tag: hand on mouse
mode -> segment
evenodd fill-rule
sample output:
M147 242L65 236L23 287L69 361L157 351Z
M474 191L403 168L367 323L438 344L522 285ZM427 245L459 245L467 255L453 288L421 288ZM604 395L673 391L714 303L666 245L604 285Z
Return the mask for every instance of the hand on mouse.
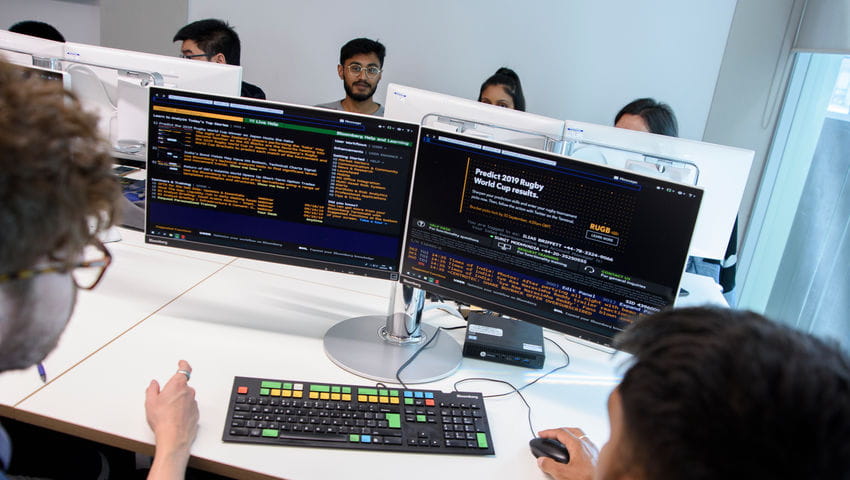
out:
M565 465L550 458L542 457L537 458L538 467L545 473L557 480L591 480L595 472L598 450L580 428L564 428L544 430L538 433L539 437L555 439L565 445L570 454L570 462Z

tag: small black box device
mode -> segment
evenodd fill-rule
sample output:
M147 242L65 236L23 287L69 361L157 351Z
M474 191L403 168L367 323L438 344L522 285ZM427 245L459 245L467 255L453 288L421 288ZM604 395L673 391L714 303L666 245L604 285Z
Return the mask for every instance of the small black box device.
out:
M467 357L538 369L542 368L545 360L544 343L542 328L539 326L489 313L471 312L468 317L468 326L463 349L463 355Z

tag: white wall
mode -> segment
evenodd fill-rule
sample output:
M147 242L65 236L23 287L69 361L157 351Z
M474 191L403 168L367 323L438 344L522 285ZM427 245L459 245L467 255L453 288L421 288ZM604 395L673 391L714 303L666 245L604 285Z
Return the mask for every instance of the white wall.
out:
M100 45L100 9L98 0L68 0L64 1L54 0L2 0L2 8L0 8L0 28L5 29L22 20L34 20L49 23L59 30L67 41Z
M174 56L176 52L172 39L175 33L186 23L188 7L187 0L100 0L101 30L101 45L114 48Z
M520 3L498 0L405 2L396 0L367 0L359 2L328 0L309 2L290 0L189 0L189 21L212 17L228 20L242 37L245 80L260 85L271 99L306 104L325 102L343 97L342 85L336 74L340 46L349 39L361 36L379 39L388 49L382 85L393 82L475 99L481 82L502 64L514 68L522 79L529 111L549 116L609 125L620 107L638 97L651 96L671 104L679 118L681 136L701 140L736 2L732 0L662 0L632 1L534 0ZM386 88L380 88L376 97L382 102Z

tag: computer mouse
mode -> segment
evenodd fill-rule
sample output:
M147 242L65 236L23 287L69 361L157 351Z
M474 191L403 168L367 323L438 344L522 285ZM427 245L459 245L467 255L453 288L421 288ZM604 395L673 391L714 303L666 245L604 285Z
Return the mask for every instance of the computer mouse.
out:
M537 437L530 440L529 444L532 454L536 457L547 456L561 463L569 463L570 457L568 450L562 443L554 439Z

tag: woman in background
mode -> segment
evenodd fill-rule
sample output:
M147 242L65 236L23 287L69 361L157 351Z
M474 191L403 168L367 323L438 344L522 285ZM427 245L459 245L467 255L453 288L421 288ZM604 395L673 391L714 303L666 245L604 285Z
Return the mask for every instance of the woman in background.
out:
M678 128L676 118L671 108L666 104L658 102L651 98L640 98L624 106L616 115L614 125L615 127L658 134L667 136L678 137Z
M525 111L525 101L520 81L518 75L512 70L505 67L500 68L481 85L478 101L480 102L521 111Z

